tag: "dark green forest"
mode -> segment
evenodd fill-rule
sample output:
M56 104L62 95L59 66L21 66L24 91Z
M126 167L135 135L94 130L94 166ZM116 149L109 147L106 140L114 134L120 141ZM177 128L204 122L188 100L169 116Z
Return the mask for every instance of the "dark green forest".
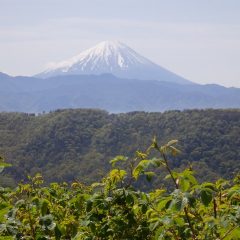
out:
M171 167L180 170L190 165L197 173L197 178L201 181L209 180L213 181L221 177L229 179L236 175L240 168L240 110L199 110L169 111L162 113L135 112L116 114L110 114L103 110L80 109L75 110L67 109L38 115L21 113L0 113L0 155L4 157L6 162L12 163L12 168L7 168L1 176L1 184L13 186L21 180L26 180L27 175L42 174L46 183L57 181L59 182L79 180L86 183L90 183L99 180L110 169L109 160L118 155L134 157L136 151L146 149L155 135L161 145L172 139L179 139L178 147L182 153L177 157L169 160Z

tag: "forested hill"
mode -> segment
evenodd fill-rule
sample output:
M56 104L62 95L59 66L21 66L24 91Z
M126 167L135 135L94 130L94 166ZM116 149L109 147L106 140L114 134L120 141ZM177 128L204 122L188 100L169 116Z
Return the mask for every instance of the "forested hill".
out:
M154 134L162 144L172 139L179 139L179 147L183 153L172 163L174 167L180 167L194 161L193 166L197 171L202 180L207 179L214 179L219 176L226 178L232 177L240 168L240 110L200 110L170 111L161 113L134 112L123 114L109 114L102 110L79 109L75 110L61 110L37 116L33 114L15 113L0 113L0 130L1 134L0 149L0 155L4 156L7 161L12 163L13 167L6 169L2 181L6 184L12 184L14 180L24 179L29 174L42 173L47 181L69 181L75 179L86 182L97 180L109 167L109 160L116 155L134 156L136 150L144 150L150 144Z

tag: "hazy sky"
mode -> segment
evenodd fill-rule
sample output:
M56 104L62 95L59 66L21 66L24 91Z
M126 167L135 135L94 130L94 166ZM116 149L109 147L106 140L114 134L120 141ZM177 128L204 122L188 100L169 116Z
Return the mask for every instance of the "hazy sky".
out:
M0 0L0 71L13 75L32 75L42 71L49 62L63 60L79 53L103 40L118 40L125 43L142 55L162 66L190 80L200 83L217 83L223 85L240 87L240 0Z

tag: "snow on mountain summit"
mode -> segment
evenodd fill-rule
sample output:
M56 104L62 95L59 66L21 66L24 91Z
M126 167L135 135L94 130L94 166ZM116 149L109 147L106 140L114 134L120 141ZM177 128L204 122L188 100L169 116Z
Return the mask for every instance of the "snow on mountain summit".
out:
M97 74L110 73L118 77L127 78L133 78L147 80L157 80L174 82L185 83L189 83L189 81L182 78L152 62L146 58L140 55L132 49L123 43L116 41L103 41L93 47L88 49L73 57L67 60L56 63L50 64L48 68L43 72L35 76L43 78L60 75L68 75Z
M110 69L105 69L111 71L115 68L124 69L130 67L131 65L142 64L151 64L151 62L139 55L134 51L130 48L124 44L118 41L103 41L95 46L65 61L57 63L53 63L46 71L47 72L58 70L64 72L80 70L84 71L85 70L100 70L100 65L102 68L107 67Z

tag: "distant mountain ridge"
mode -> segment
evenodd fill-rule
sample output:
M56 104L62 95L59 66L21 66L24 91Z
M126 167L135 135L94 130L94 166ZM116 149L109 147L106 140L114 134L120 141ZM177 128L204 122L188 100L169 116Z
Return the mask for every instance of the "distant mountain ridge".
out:
M93 74L97 75L107 73L109 73L121 78L135 79L148 80L155 80L179 83L182 84L189 84L193 82L187 80L180 76L154 63L146 58L142 56L126 45L120 42L116 41L104 41L91 48L86 50L79 54L67 60L57 63L55 63L47 69L41 73L36 75L36 77L45 78L54 76L65 75L74 75Z
M47 70L33 77L23 77L25 76L12 77L4 73L0 73L0 111L34 112L35 113L65 108L97 108L117 113L121 112L142 111L162 112L168 110L173 110L215 108L240 108L240 89L236 88L226 88L215 84L209 85L202 85L191 82L163 68L140 55L124 44L116 41L105 41L91 48L68 60L54 64Z
M28 77L12 77L5 74L0 74L0 111L35 112L51 111L52 110L66 108L95 108L104 109L110 112L117 112L144 111L161 112L167 110L173 110L215 108L240 108L240 88L227 88L218 85L180 84L169 82L149 80L148 81L133 79L128 79L118 78L110 74L94 75L73 75L59 76L43 79Z

